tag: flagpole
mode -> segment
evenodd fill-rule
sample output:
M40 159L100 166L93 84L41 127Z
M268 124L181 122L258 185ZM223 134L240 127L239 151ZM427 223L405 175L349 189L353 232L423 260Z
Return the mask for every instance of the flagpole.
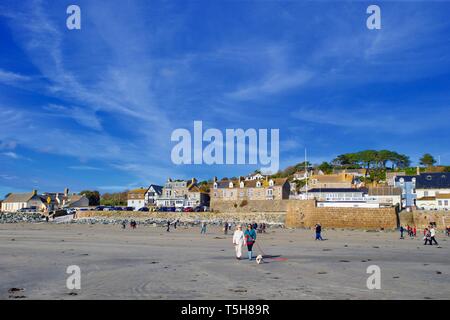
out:
M308 177L307 160L307 150L305 146L305 158L304 163L305 161L305 166L306 182L306 200L308 200Z

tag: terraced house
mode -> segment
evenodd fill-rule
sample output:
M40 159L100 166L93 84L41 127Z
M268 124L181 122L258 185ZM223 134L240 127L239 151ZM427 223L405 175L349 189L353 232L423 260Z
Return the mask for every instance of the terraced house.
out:
M286 178L267 178L263 180L245 180L241 178L234 180L226 180L218 181L215 176L213 183L212 189L210 193L211 195L211 200L218 201L229 201L252 200L278 200L289 199L290 189L290 184Z
M209 200L210 198L208 193L200 188L195 177L190 180L173 180L169 178L163 187L161 196L156 200L156 205L159 207L186 207L209 206Z

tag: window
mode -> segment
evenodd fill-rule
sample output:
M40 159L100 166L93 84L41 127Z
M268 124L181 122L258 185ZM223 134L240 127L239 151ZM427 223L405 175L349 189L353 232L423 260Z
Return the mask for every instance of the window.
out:
M428 196L428 191L424 191L424 195L425 197Z
M442 206L442 200L439 200L438 202L438 206Z
M447 206L448 206L448 200L444 200L444 205Z

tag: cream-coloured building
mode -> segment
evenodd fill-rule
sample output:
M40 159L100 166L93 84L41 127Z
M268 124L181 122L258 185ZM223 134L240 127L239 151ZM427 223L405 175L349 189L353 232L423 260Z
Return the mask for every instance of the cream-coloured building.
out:
M211 200L218 201L229 201L252 200L276 200L289 199L290 191L290 184L286 178L267 178L263 180L245 180L240 177L238 180L225 180L219 181L215 178L210 192Z
M11 193L2 203L1 210L8 212L15 212L26 208L35 210L41 212L50 211L62 208L86 207L89 206L89 200L85 195L69 194L69 189L67 188L62 192L46 192L42 194L38 194L36 189L29 193Z
M148 188L139 188L137 189L131 190L128 192L127 199L127 205L128 207L132 207L136 210L146 206L146 198L145 196L148 190Z
M38 195L36 189L31 192L27 193L11 193L2 203L1 210L4 212L16 212L22 209L28 208L43 212L46 208L45 200L39 195Z
M354 176L350 174L342 173L343 174L320 175L315 175L311 176L308 182L308 189L327 188L350 188L354 187Z

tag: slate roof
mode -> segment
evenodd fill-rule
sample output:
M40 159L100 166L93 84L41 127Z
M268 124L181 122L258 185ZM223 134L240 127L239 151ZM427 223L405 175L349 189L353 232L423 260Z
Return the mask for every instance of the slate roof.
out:
M33 193L31 192L27 193L12 193L2 202L5 203L10 203L27 202L33 197Z
M416 178L417 180L417 176L415 175L412 176L408 175L397 175L399 176L395 176L395 182L399 182L401 178L403 178L405 182L411 182L413 178Z
M397 195L401 195L402 193L402 189L397 187L369 187L368 192L369 196L384 196Z
M162 193L163 187L164 186L154 185L153 184L149 186L149 189L153 187L154 191L159 195L163 194Z
M423 173L416 177L416 188L419 189L437 189L450 188L450 173Z
M259 182L261 183L261 187L268 187L268 184L270 180L272 180L275 187L276 186L282 186L287 180L287 178L272 178L274 179L263 180L247 180L249 181L242 180L243 183L244 181L244 187L247 188L256 188L256 184ZM239 180L225 180L223 181L217 181L217 187L218 189L229 188L229 183L233 181L233 188L239 188L240 184Z
M326 193L330 192L343 193L350 193L360 192L364 193L368 191L365 189L346 188L314 188L309 190L308 189L308 193Z

